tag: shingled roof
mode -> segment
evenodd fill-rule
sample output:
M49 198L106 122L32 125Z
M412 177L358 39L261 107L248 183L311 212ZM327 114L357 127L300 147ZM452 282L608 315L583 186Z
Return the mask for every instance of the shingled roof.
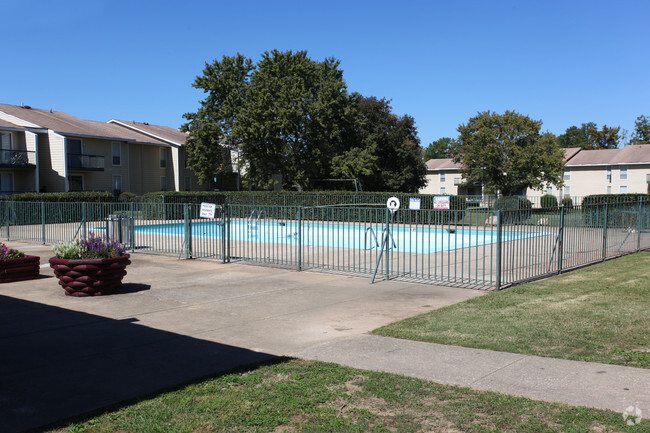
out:
M650 144L645 144L641 145L629 145L619 149L583 150L580 152L567 163L567 166L613 165L638 164L646 163L650 165Z
M112 119L107 122L111 124L119 125L126 128L140 132L151 137L165 141L170 144L174 144L179 146L184 145L187 139L188 135L180 130L165 126L154 125L144 122L140 122Z
M462 165L458 163L454 163L452 159L448 158L441 158L437 159L431 159L426 162L426 166L427 170L438 170L455 169L460 170L462 167Z
M24 125L28 127L39 127L51 130L62 135L67 135L108 139L141 143L145 144L168 145L164 141L112 124L82 119L76 117L63 112L4 104L0 104L0 111L12 116L30 123L37 126Z

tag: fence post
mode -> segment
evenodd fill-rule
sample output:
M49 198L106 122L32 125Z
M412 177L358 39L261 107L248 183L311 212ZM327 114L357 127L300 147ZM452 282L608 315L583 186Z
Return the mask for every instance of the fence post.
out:
M642 218L642 198L640 195L638 198L638 203L637 224L637 252L639 252L641 248L640 249L641 243L641 230L642 226L641 222Z
M131 201L129 204L130 217L131 219L129 229L130 233L131 247L131 251L135 253L135 229L134 208L134 202Z
M87 226L86 222L87 218L87 209L86 202L82 202L82 216L83 236L84 241L87 237ZM107 230L106 235L107 241L108 239L108 232Z
M222 263L224 263L225 264L227 260L226 255L226 251L227 251L226 247L227 243L226 234L226 216L227 208L225 204L221 206L222 212L222 220L221 224L222 232L221 237L222 239L221 243L222 249Z
M302 271L302 211L301 213L302 208L300 206L298 209L298 253L297 251L298 257L298 271Z
M5 204L6 220L7 227L6 225L6 235L8 241L10 237L10 222L11 218L10 211L10 202L6 200Z
M45 231L45 226L46 222L45 213L45 202L41 202L41 210L42 230L42 243L45 244L45 236L46 238Z
M501 282L502 274L501 276L502 252L502 217L501 210L497 210L496 214L497 220L497 234L496 245L496 289L497 291L501 289Z
M390 246L389 241L390 231L390 218L392 214L388 208L386 208L386 226L385 231L382 242L385 244L386 260L385 273L386 271L386 281L390 280L389 279L390 269Z
M608 219L608 204L606 203L605 202L604 209L603 233L603 240L602 257L602 261L605 261L607 256L607 229L608 223L607 225Z
M184 203L184 216L185 238L184 248L185 252L185 259L192 258L192 237L191 230L190 211L188 203Z
M564 207L562 204L560 207L560 224L558 236L558 274L560 274L562 270L563 262L563 242L564 220Z

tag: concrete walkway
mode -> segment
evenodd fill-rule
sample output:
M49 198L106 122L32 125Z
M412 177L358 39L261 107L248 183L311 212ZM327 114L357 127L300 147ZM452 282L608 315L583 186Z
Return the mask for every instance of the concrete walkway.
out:
M568 361L384 338L367 335L375 327L484 294L478 291L390 281L371 285L366 278L292 271L237 264L223 264L201 261L180 261L170 257L134 254L120 295L82 299L65 297L47 263L52 247L11 242L7 245L41 257L41 279L0 285L0 432L11 432L32 428L150 393L240 365L271 359L277 356L291 356L335 362L356 367L399 373L447 384L456 384L539 399L622 411L632 404L650 414L650 370Z

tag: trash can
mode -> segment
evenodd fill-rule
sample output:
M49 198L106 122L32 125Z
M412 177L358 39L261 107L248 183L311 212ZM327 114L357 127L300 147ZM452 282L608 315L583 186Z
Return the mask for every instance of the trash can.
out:
M131 245L132 239L133 220L128 214L110 214L106 220L106 234L107 240L112 242L117 241L123 245Z

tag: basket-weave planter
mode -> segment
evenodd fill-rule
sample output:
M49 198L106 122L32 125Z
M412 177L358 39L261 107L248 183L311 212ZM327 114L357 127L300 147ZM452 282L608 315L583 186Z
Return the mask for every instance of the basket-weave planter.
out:
M40 257L36 256L26 255L24 257L4 259L0 259L0 283L28 280L39 278L40 264Z
M49 260L50 266L54 269L54 273L59 280L59 284L64 288L66 295L79 297L90 296L97 296L115 293L121 286L123 277L126 275L126 266L131 263L128 253L127 255L112 258L92 259L59 259L54 257Z

